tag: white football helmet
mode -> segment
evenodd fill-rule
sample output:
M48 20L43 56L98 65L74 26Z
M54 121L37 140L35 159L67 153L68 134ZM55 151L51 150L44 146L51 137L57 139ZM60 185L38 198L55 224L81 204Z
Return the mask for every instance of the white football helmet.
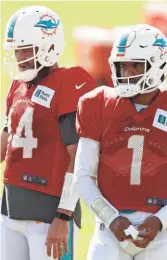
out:
M155 90L162 83L167 72L167 40L160 30L152 26L144 24L140 24L135 26L129 27L129 30L125 31L115 42L109 59L109 63L111 67L113 83L117 91L119 96L124 97L130 97L134 96L138 94L143 94L151 92ZM139 75L125 77L121 77L119 69L120 62L144 62L145 67L144 73ZM138 81L134 83L129 83L134 81L133 78L138 78ZM127 83L122 83L126 81L125 78Z
M45 7L41 6L29 6L21 9L12 15L7 24L6 29L4 44L4 49L8 51L7 55L4 60L5 64L10 65L12 78L22 80L26 82L33 80L37 76L39 71L44 67L48 67L52 66L57 62L59 57L62 53L65 45L64 36L63 26L61 21L57 15L51 10ZM33 56L29 59L18 62L16 61L14 52L12 55L9 54L11 50L14 51L20 49L24 49L30 47L30 45L33 49ZM23 71L17 71L15 76L13 72L16 68L18 64L23 63L30 60L34 60L35 68ZM41 65L37 67L37 61Z

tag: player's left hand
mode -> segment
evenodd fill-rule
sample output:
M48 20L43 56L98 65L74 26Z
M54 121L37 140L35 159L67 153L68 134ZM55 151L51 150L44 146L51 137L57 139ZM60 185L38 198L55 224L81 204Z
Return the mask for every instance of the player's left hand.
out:
M57 259L63 256L63 252L68 253L69 249L68 248L69 227L69 222L56 218L55 218L49 228L48 233L46 244L47 246L47 255L50 257L53 251L53 255L54 259Z
M160 230L162 226L161 222L157 217L153 216L146 219L143 224L138 227L139 233L138 237L142 239L133 240L133 243L138 247L142 248L146 248L150 242L154 240Z

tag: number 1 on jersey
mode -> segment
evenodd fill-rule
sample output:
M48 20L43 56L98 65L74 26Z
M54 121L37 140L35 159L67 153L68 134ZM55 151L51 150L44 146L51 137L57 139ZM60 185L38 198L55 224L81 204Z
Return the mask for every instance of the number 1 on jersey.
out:
M132 185L140 185L141 183L141 171L142 161L144 146L144 136L138 135L134 135L130 137L128 141L128 148L129 148L133 149L132 164L131 168L130 183Z

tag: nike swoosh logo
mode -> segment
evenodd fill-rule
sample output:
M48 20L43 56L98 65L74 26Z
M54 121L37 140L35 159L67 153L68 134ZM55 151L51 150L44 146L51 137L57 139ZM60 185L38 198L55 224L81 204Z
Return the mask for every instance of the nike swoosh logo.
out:
M84 83L83 83L79 85L76 84L75 88L78 89L82 88L86 83L85 81Z

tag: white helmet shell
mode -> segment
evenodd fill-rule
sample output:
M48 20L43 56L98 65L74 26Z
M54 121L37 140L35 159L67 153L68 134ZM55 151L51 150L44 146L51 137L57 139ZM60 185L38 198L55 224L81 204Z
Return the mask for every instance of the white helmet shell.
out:
M148 93L154 91L162 83L164 76L167 72L167 40L160 30L152 26L144 24L139 24L131 27L118 37L114 44L109 61L110 67L111 65L113 84L117 91L119 96L124 97L131 97L140 94ZM143 74L134 76L133 77L140 78L137 83L130 83L130 80L132 77L126 77L128 83L123 83L120 81L126 78L122 77L117 73L116 64L121 63L122 62L145 62L145 71ZM149 68L146 67L149 62Z
M41 6L32 6L21 9L12 15L7 24L6 29L4 44L4 49L8 51L9 50L23 49L27 46L33 47L34 51L34 55L30 59L19 62L11 62L10 56L6 56L5 63L9 65L17 65L25 62L29 60L34 59L34 61L38 61L41 66L37 68L36 65L32 73L32 78L37 75L40 70L44 67L48 67L52 66L57 62L59 57L62 53L65 46L63 26L61 21L57 14L51 10L45 7ZM30 73L24 72L28 75ZM31 78L31 75L29 78L27 81ZM21 71L20 75L23 73Z

